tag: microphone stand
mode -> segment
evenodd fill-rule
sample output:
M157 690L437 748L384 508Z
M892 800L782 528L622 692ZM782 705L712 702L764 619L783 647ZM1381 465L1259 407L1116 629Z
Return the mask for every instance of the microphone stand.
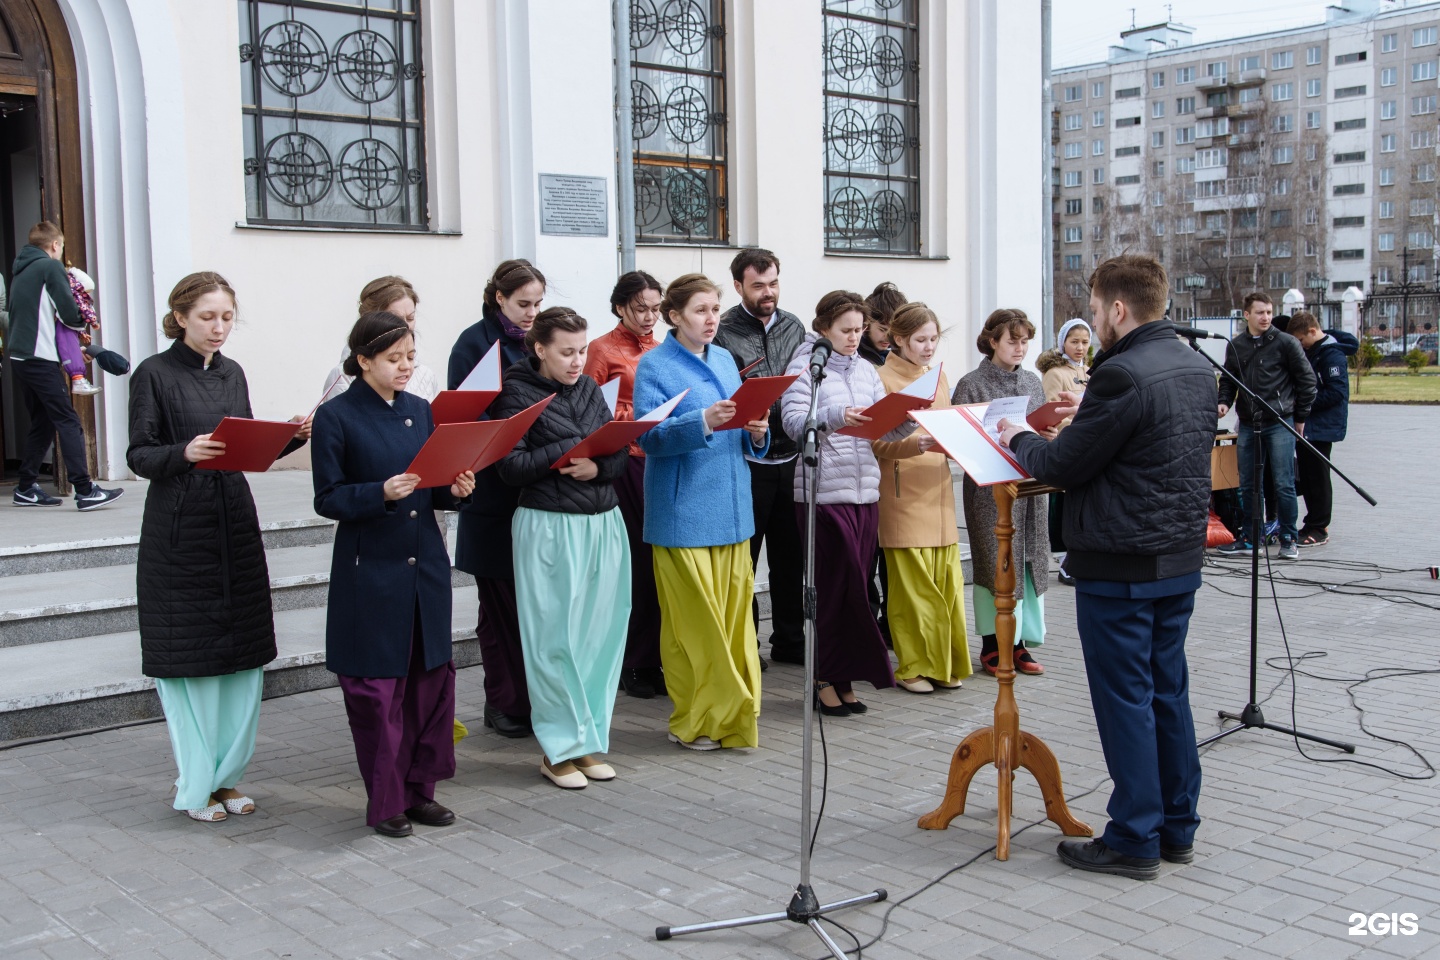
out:
M821 925L820 918L824 915L868 903L884 901L889 896L885 889L823 905L818 900L811 885L811 851L813 844L811 816L814 703L816 621L818 610L814 568L815 552L815 518L819 476L818 407L819 385L826 375L824 366L811 368L812 387L807 418L804 425L801 456L804 464L809 468L803 585L805 652L805 686L802 743L802 788L800 814L800 878L786 911L781 912L680 926L661 926L656 928L656 940L667 940L677 936L788 920L810 927L836 960L848 960L847 955Z
M1202 747L1243 730L1261 729L1274 731L1336 748L1350 754L1356 753L1354 745L1301 732L1267 722L1257 701L1258 663L1259 558L1264 546L1264 510L1262 501L1264 456L1263 429L1258 421L1250 425L1254 441L1253 465L1249 482L1249 533L1251 545L1250 605L1249 700L1239 713L1218 711L1219 719L1237 721L1239 725L1222 731L1197 743L1197 747ZM1199 348L1197 339L1188 340L1193 349L1248 397L1267 412L1330 470L1342 479L1373 507L1378 502L1342 472L1274 409L1239 378Z

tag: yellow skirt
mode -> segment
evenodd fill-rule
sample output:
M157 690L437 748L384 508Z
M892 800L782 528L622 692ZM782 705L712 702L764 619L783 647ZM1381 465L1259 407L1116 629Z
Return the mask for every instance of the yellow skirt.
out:
M945 547L885 548L884 553L888 576L887 613L893 647L898 663L894 673L897 678L910 679L921 676L944 681L961 680L971 675L972 669L968 647L963 592L964 583L958 544Z
M757 747L761 695L761 675L751 605L754 579L748 541L730 545L699 548L653 548L653 560L661 617L660 650L666 685L674 706L669 725L670 731L686 743L704 735L726 747Z

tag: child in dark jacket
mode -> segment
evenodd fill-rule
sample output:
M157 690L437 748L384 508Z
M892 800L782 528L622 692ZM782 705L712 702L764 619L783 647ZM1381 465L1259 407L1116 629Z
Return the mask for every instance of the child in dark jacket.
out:
M1313 314L1301 310L1291 318L1288 332L1302 343L1316 379L1316 395L1305 428L1305 438L1327 461L1334 445L1345 438L1348 416L1348 357L1358 351L1359 343L1355 336L1341 330L1324 331ZM1328 465L1302 444L1297 449L1297 492L1305 498L1306 512L1297 542L1302 548L1328 543L1328 529L1332 513L1332 485Z

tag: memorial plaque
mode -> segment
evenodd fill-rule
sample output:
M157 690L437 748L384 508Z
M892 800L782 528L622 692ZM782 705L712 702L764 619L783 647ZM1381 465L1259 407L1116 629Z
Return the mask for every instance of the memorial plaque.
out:
M606 178L573 175L539 174L540 202L540 232L545 235L570 236L607 236L609 204Z

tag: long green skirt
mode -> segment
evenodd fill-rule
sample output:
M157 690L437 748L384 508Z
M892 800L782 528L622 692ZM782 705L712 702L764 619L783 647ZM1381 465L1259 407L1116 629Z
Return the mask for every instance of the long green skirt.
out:
M667 689L674 705L668 729L687 743L703 735L727 747L757 747L761 695L761 674L751 604L754 580L748 540L736 544L698 548L653 548L653 558L661 616L661 657Z
M1023 594L1014 611L1016 621L1015 638L1017 642L1023 641L1028 648L1043 645L1045 633L1044 597L1036 595L1033 580L1027 566ZM993 591L974 584L972 601L977 631L984 635L992 635L996 633L995 623L997 614Z
M516 598L533 730L546 755L554 763L608 751L610 728L627 633L631 602L629 545L619 508L596 515L570 514L519 507L512 520Z
M964 583L958 544L942 547L886 548L884 553L889 585L886 601L892 644L898 663L894 673L897 678L927 677L943 681L958 681L970 676L972 669L968 648L963 593Z
M254 754L263 685L262 667L222 676L178 679L155 679L178 769L174 809L197 810L210 805L213 792L237 786Z

